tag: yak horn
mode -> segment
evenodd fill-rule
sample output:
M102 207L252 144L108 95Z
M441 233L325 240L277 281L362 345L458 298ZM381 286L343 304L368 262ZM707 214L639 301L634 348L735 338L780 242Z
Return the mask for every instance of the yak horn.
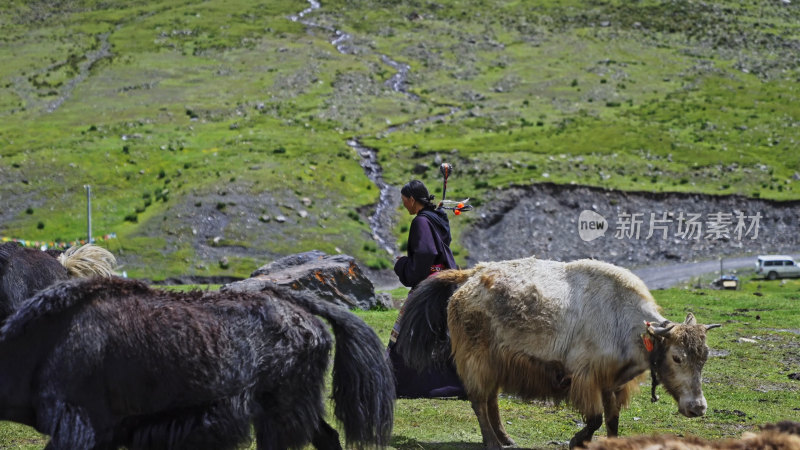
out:
M721 327L721 324L708 324L710 325L705 325L707 331L708 330L715 328Z
M663 337L667 337L670 333L675 324L670 324L669 326L661 327L653 327L651 326L648 330L652 335Z

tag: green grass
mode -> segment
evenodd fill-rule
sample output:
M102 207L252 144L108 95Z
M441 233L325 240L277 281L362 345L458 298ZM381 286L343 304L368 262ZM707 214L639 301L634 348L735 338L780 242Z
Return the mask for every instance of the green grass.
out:
M673 289L654 291L654 296L668 319L679 322L691 311L701 323L720 323L723 327L709 331L708 344L713 352L703 371L703 388L708 404L707 414L701 418L689 419L679 415L674 401L659 387L661 398L657 403L650 403L650 381L645 382L629 408L620 414L620 431L623 436L638 434L665 433L714 439L740 436L743 431L756 431L759 425L798 417L797 400L800 384L787 376L797 372L800 359L797 335L800 331L800 280L772 281L745 279L739 291L720 291L701 289ZM469 404L463 401L426 399L422 400L397 400L391 447L403 449L419 448L448 449L482 447L476 418ZM580 427L581 416L567 405L555 405L538 402L525 402L502 395L500 401L501 415L511 435L522 448L561 448ZM0 448L40 449L46 444L47 438L26 427L4 422L0 426ZM386 344L398 311L356 311L378 334ZM398 300L406 294L402 289L390 292ZM755 343L739 340L742 338L753 339ZM597 435L605 435L604 426Z
M328 1L307 17L321 25L349 32L359 50L353 54L337 53L327 32L288 19L309 5L306 1L272 2L258 0L154 2L77 0L55 12L45 2L11 1L4 9L0 50L0 198L13 200L2 213L0 236L32 240L69 241L85 238L85 184L93 186L93 229L98 235L116 233L119 239L107 245L123 252L130 275L158 279L179 275L246 275L265 260L309 249L348 253L372 267L386 266L387 259L362 245L372 237L366 220L378 195L346 141L354 136L377 150L386 181L398 187L417 176L436 188L439 184L437 157L457 168L447 190L452 198L484 199L489 189L546 181L628 190L733 194L781 200L800 200L795 173L800 170L798 64L800 9L777 2L581 2L565 0L539 2L442 0L438 2ZM380 54L411 66L407 88L417 99L392 91L383 84L394 74ZM307 221L295 217L303 196L314 200ZM253 217L284 214L290 221L260 223ZM224 252L240 262L223 267L217 261ZM204 243L220 236L217 252L205 251ZM92 55L106 45L111 56L92 60ZM427 163L429 171L414 176L411 169ZM406 124L391 134L384 133L390 125ZM423 120L443 113L441 120Z

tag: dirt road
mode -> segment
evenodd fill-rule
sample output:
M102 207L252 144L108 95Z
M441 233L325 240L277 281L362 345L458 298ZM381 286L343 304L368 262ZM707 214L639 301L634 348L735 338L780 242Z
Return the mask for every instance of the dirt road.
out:
M662 289L674 287L698 277L706 275L718 275L720 270L720 260L714 260L686 263L667 264L631 270L646 283L649 289ZM722 259L723 273L728 274L733 270L754 269L757 255L750 256ZM796 262L800 255L793 255Z

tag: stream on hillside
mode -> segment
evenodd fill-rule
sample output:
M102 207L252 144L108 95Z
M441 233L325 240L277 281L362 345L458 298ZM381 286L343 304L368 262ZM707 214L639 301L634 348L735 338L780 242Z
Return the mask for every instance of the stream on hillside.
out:
M361 135L347 139L346 144L354 150L360 159L360 164L366 175L379 189L379 198L374 211L368 220L372 233L373 238L391 257L398 253L392 229L394 224L392 213L399 203L399 188L386 183L383 178L383 171L378 159L377 150L364 145L361 141ZM291 20L313 28L322 29L331 35L330 43L341 53L347 55L370 53L370 49L357 46L354 42L353 36L340 30L315 22L307 17L311 13L321 8L321 4L314 0L308 0L310 6L299 13L290 17ZM380 54L380 60L396 72L385 82L385 86L396 92L403 94L412 101L419 101L419 97L407 91L407 80L411 67L407 64L396 61L384 54ZM402 124L389 126L380 134L384 136L407 127L433 121L441 120L447 116L455 114L459 109L452 107L448 113L418 119Z

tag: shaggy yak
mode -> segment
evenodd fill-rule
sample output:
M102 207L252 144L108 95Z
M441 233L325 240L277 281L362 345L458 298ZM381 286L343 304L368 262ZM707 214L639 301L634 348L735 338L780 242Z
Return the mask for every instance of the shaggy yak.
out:
M24 247L16 242L8 242L0 245L0 323L21 305L23 301L39 291L58 281L65 280L71 277L113 276L117 261L112 254L104 248L91 244L75 247L71 247L64 252L56 251L44 251Z
M474 269L444 271L420 284L407 301L397 344L401 354L412 367L422 370L434 363L432 355L446 352L448 346L478 419L485 447L491 449L513 444L499 417L497 395L500 390L529 399L565 400L584 415L586 424L570 441L570 448L589 441L604 419L609 436L617 436L620 409L628 404L644 373L649 369L653 377L653 400L658 379L676 400L683 415L691 417L704 415L707 406L701 387L701 371L709 353L705 340L706 330L720 325L697 325L691 312L683 323L672 323L664 318L644 283L626 269L593 260L583 260L567 263L528 258L517 260L478 264Z
M671 435L639 436L624 438L611 438L598 440L588 445L587 450L637 450L641 449L654 450L754 450L758 449L771 450L793 450L800 449L800 423L791 421L783 421L776 424L768 424L762 427L760 433L747 432L739 439L707 440L696 437L679 437Z
M333 394L336 417L342 422L347 442L356 446L386 446L391 433L395 393L392 371L385 359L383 345L373 330L347 309L275 285L266 293L179 292L155 290L139 281L98 277L65 281L42 291L24 303L0 328L0 419L23 423L51 436L47 449L59 450L128 448L133 449L230 449L250 439L250 423L254 425L257 449L297 448L311 442L319 449L341 449L337 432L324 421L324 385L333 339L326 325L314 315L322 316L332 325L336 347L333 368Z

